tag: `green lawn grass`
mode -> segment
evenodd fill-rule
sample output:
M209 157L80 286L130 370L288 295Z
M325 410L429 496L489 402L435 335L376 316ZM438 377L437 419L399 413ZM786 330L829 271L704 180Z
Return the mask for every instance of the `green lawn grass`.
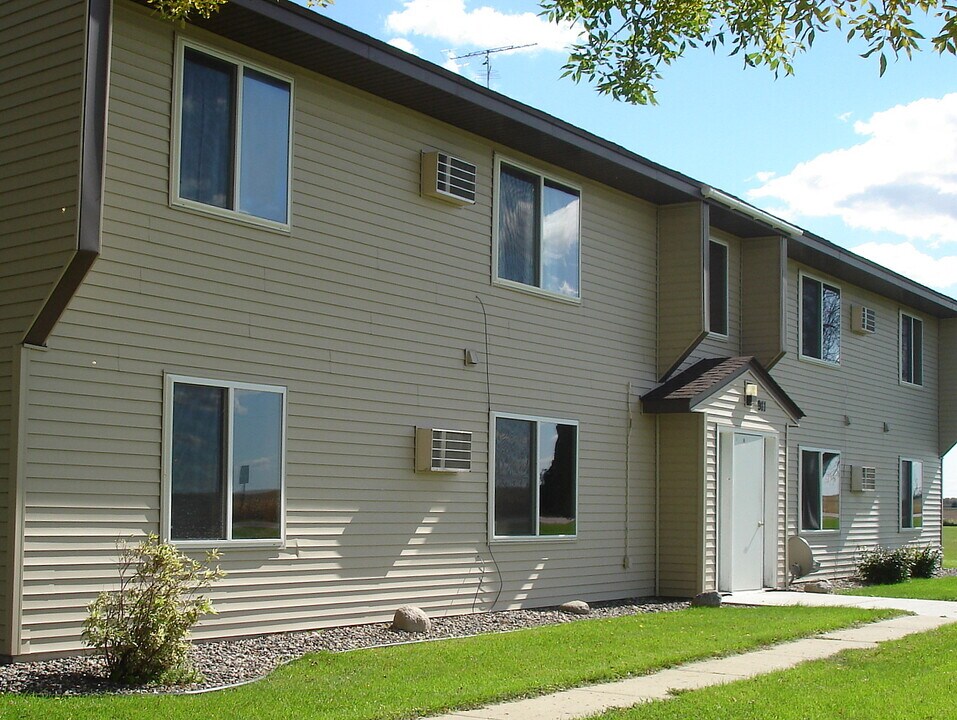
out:
M253 717L262 720L285 718L335 720L384 720L437 713L452 707L461 708L651 671L701 658L740 652L830 629L892 616L894 612L839 608L726 608L706 608L573 623L470 638L403 645L338 654L322 653L311 655L282 668L263 681L231 690L192 696L96 696L65 698L0 695L0 716L5 720L24 718L60 719L93 718L162 720Z
M873 585L839 591L841 594L867 596L938 600L957 601L957 577L950 576L925 579L914 579L895 584Z
M885 643L876 649L847 651L830 659L806 663L796 668L726 685L682 693L673 699L602 714L600 720L828 720L925 720L957 717L957 693L950 690L957 675L957 626L951 625L936 631L913 635L898 641Z
M957 526L944 526L942 529L943 555L943 566L947 568L957 568Z

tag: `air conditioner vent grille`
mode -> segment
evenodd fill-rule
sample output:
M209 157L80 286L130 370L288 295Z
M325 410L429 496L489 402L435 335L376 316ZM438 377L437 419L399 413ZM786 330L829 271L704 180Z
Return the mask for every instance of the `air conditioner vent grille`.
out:
M876 313L874 309L869 307L857 305L853 305L851 309L852 317L852 330L859 334L872 334L876 332Z
M430 428L416 428L416 472L467 472L471 470L472 441L472 433L467 431L449 430Z
M459 204L474 204L476 197L476 165L438 151L422 152L421 190L424 195Z
M876 468L865 466L852 466L852 476L851 489L855 492L870 492L876 490Z

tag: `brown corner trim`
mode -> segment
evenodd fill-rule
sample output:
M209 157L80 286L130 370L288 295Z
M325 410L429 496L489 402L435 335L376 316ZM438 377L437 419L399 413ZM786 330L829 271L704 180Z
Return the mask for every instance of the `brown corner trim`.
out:
M24 343L43 346L87 273L100 253L105 149L112 18L112 0L88 0L81 139L77 237L77 249L24 338Z
M676 372L685 361L708 335L708 331L702 331L663 374L658 379L658 383L664 383Z

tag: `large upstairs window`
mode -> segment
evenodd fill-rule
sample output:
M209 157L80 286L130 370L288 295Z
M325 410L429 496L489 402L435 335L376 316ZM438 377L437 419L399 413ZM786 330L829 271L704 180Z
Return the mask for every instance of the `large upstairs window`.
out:
M292 85L290 81L249 66L241 61L183 44L181 48L177 164L174 180L174 201L181 204L283 227L289 224L289 193Z
M806 275L801 275L801 335L800 340L801 356L829 363L836 364L840 362L841 343L841 289Z
M580 191L532 171L504 162L498 162L497 201L498 205L495 276L497 280L526 286L571 299L580 299Z

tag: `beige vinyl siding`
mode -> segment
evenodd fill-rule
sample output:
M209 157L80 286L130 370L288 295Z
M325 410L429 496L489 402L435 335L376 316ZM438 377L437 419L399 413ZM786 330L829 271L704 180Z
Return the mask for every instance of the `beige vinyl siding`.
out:
M709 333L694 350L689 359L694 360L710 357L726 357L741 355L741 337L742 277L741 268L743 243L739 238L712 229L711 238L725 244L728 249L728 335L724 336ZM709 302L706 294L704 302Z
M239 635L389 619L398 605L412 601L434 615L654 593L654 419L638 415L629 436L629 404L655 383L655 208L343 86L254 54L242 56L296 78L292 230L275 232L168 206L168 179L173 28L122 2L116 5L102 254L50 340L50 350L32 363L26 532L24 621L27 653L76 649L85 605L114 579L115 538L160 530L162 386L164 372L287 387L286 545L281 548L224 548L227 577L212 593L220 614L202 623L197 637ZM489 403L493 411L572 419L579 422L578 538L572 540L496 542L487 547ZM491 284L491 211L495 152L582 187L582 304L573 304ZM419 152L437 147L478 165L477 203L461 209L419 196ZM473 431L473 470L452 476L413 473L413 438L416 425ZM464 366L463 348L479 352L481 364ZM242 50L197 33L206 42L238 54Z
M953 359L957 357L957 318L938 320L939 334L939 357L943 359L952 359L950 363L942 364L939 373L939 450L942 455L946 454L957 442L957 374L954 367Z
M85 15L85 3L74 0L11 0L0 5L0 76L6 79L0 88L0 136L4 136L4 149L0 159L0 345L6 346L20 341L76 246L76 224Z
M749 239L742 243L741 272L742 286L741 297L745 299L739 304L742 331L741 336L741 354L754 356L765 368L773 366L786 351L785 340L785 304L787 296L787 248L786 239L779 237Z
M11 589L11 578L8 577L12 564L9 557L12 552L13 540L11 533L14 518L11 501L12 487L10 470L12 451L11 447L13 431L12 384L12 347L5 343L0 349L0 655L7 653L9 644L12 594Z
M683 359L707 333L706 316L706 288L703 259L708 237L707 207L702 203L689 203L658 208L659 251L658 266L659 296L658 315L658 376L662 376Z
M74 0L9 0L0 4L0 113L0 249L0 654L6 653L10 637L9 617L13 591L9 588L12 516L11 439L13 435L12 400L12 347L19 343L61 272L75 245L85 4Z
M841 528L835 532L802 532L822 564L824 575L851 574L860 550L878 545L894 547L909 543L937 543L940 537L939 516L940 478L937 423L938 413L938 320L818 272L807 271L841 289L841 363L835 366L798 359L799 327L798 300L799 271L807 269L792 260L788 268L788 355L774 367L773 375L807 415L790 434L789 534L799 531L800 446L838 451L842 458L841 503ZM917 459L923 462L925 509L924 531L899 531L899 492L898 465L900 457ZM899 383L899 314L901 310L923 320L923 388ZM851 331L849 307L853 304L875 308L877 326L875 335L860 335ZM858 464L877 468L877 491L856 493L850 491L850 466Z
M658 591L662 596L691 597L702 590L704 541L702 522L705 498L704 477L706 459L705 452L705 419L702 413L677 413L659 415L659 538L659 582Z

